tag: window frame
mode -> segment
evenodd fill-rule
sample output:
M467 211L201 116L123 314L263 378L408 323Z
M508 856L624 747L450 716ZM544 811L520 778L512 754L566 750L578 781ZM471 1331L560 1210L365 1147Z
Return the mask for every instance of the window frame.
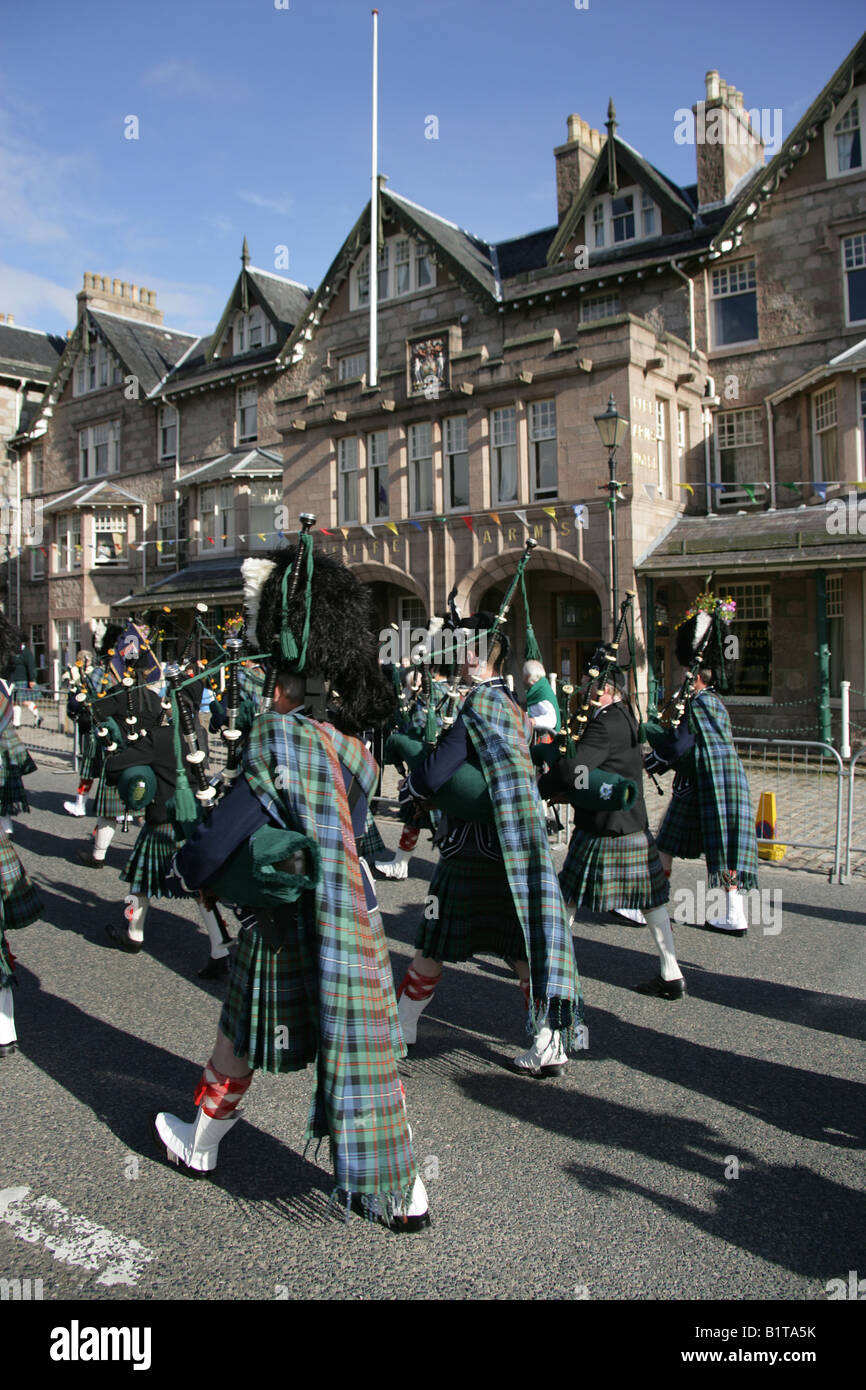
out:
M758 343L760 339L760 326L758 312L757 273L756 258L753 256L728 263L722 266L711 266L709 273L710 281L709 288L710 316L712 332L712 351L723 351L733 347L740 347ZM719 309L722 304L738 299L745 299L749 297L754 299L755 334L751 338L728 339L722 342L719 335ZM743 288L738 284L734 289L727 288L722 292L716 291L716 277L726 276L729 285L733 274L740 277L740 267L751 267L751 276L753 283Z
M165 567L175 563L177 555L179 508L178 501L165 500L157 503L156 512L157 567ZM172 509L170 515L166 513L168 508Z
M126 510L118 508L94 506L92 513L92 528L94 552L93 568L121 568L129 566L128 516ZM99 557L99 548L98 535L119 535L121 539L121 549L119 554L115 551L112 557ZM116 526L101 524L106 521L121 524Z
M824 134L825 174L828 180L842 179L863 174L866 170L864 139L866 135L866 84L854 88L839 105L833 115L824 122ZM860 141L860 163L844 171L839 168L836 130L840 122L846 118L851 108L857 106Z
M607 318L618 316L622 313L621 298L618 292L583 296L580 301L580 325L587 325L595 323ZM586 309L590 306L600 304L606 304L611 302L615 307L610 308L607 312L595 314L587 314Z
M443 475L446 497L445 511L464 511L470 508L470 481L469 458L468 413L445 416L442 423ZM454 461L465 456L466 473L465 502L454 502ZM464 447L458 448L451 447L454 442L452 438L453 428L458 422L461 427Z
M437 287L437 269L429 242L400 231L386 239L377 256L377 303L404 299ZM350 276L350 310L369 309L369 286L370 254L368 246L353 266ZM398 291L398 266L408 266L408 288ZM397 261L396 253L398 244L408 243L408 260ZM427 283L421 283L421 266L430 277Z
M336 442L338 523L344 525L357 525L360 521L359 499L360 461L359 441L357 435L341 436Z
M120 472L120 419L116 418L84 427L78 431L79 465L79 480L84 481L111 476ZM108 450L107 458L109 466L103 470L98 470L95 459L92 471L89 466L92 451L105 445ZM104 429L108 432L108 438L97 442L95 434Z
M864 231L843 236L840 240L840 251L843 281L844 312L846 328L866 324L866 229ZM851 286L848 278L852 273L862 277L862 294L864 302L864 316L860 318L852 318L850 314L851 298ZM847 263L847 244L851 244L854 257L859 252L861 260L849 267ZM859 242L859 247L854 245Z
M258 391L255 385L251 386L242 386L237 387L236 410L237 446L254 443L258 440L258 422L257 418L258 398ZM243 421L244 411L254 410L255 422L254 432L250 434L243 434ZM255 395L255 406L244 405L242 399L244 395Z
M774 665L772 611L772 583L768 582L744 580L729 584L721 580L716 587L717 592L734 598L737 606L736 616L731 624L733 635L737 637L737 626L748 624L764 624L767 630L767 639L769 650L769 660L766 694L742 693L738 691L734 695L725 694L725 702L745 704L771 704L773 699ZM761 612L754 611L757 599L761 600ZM734 686L739 678L739 662Z
M409 479L409 511L411 516L432 515L434 508L434 486L435 472L434 468L435 448L432 420L413 422L407 426L407 456ZM429 468L429 485L430 507L419 508L419 468L426 464ZM414 442L418 432L425 429L429 431L430 453L414 453Z
M91 345L86 351L82 348L76 359L73 371L73 397L77 398L104 389L112 388L122 383L122 372L120 363L116 356L101 337L91 338Z
M230 553L235 550L237 533L235 504L237 496L233 482L217 481L213 483L199 485L198 493L199 549L202 554ZM206 547L207 535L204 526L206 496L212 492L214 497L213 503L208 510L208 515L215 523L217 518L221 518L219 524L213 524L213 544ZM225 505L227 497L229 505Z
M388 430L368 431L365 436L365 457L368 479L368 521L387 520L390 515L389 447ZM378 510L382 504L378 494L379 481L376 476L384 470L385 476L385 494L384 511ZM384 460L378 463L378 446L371 447L371 441L378 437L384 439Z
M55 564L53 568L55 573L72 573L83 568L82 560L83 554L82 540L81 513L76 509L58 514L55 524ZM68 563L61 563L62 559Z
M176 407L168 405L160 405L158 412L157 422L158 436L158 458L160 463L174 462L177 458L178 446L179 413ZM173 431L174 437L174 448L168 452L165 447L165 436ZM174 418L171 424L164 423L164 417L169 411Z
M530 460L531 492L533 501L545 502L557 499L559 495L558 452L558 427L556 405L556 397L529 402L527 413L528 443ZM537 446L553 442L553 458L555 475L555 484L553 489L539 487L541 455ZM542 412L546 412L552 408L553 432L538 432L537 420ZM550 428L542 426L542 430Z
M839 439L838 398L836 383L832 384L812 393L810 400L810 413L811 419L813 476L815 481L823 483L837 481L835 477L827 476L824 464L824 450L821 440L832 435L835 441L834 447L835 459L834 470L837 474L840 466ZM832 398L832 422L819 426L819 403L823 398Z
M639 183L619 189L615 194L607 192L593 199L587 212L586 220L592 232L592 251L609 250L650 239L659 235L659 231L644 232L646 214L651 212L661 229L661 218L660 209L650 194ZM615 239L614 234L614 221L631 216L634 231L631 236ZM631 197L632 201L631 213L613 213L614 202Z
M520 500L520 464L517 413L516 405L491 408L489 416L489 429L491 472L491 494L495 501L494 506L505 505ZM506 449L514 449L514 496L505 498L502 493L502 452ZM497 440L497 433L501 433L498 426L497 417L510 413L513 418L513 440Z

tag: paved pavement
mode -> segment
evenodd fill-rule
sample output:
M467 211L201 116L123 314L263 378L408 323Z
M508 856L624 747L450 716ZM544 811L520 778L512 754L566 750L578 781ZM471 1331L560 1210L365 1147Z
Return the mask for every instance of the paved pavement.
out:
M586 992L589 1045L556 1080L534 1081L511 1073L507 1062L525 1046L520 992L502 963L490 958L451 968L422 1024L417 1053L403 1068L418 1155L428 1180L435 1225L423 1237L396 1237L355 1217L344 1225L327 1206L331 1185L326 1153L300 1153L312 1076L256 1077L240 1124L224 1145L214 1181L192 1182L157 1161L149 1144L149 1116L162 1107L192 1117L192 1094L213 1039L222 989L196 980L208 946L189 903L157 905L148 921L145 953L131 958L107 946L103 924L120 918L123 886L115 875L132 840L119 835L100 874L73 863L92 822L70 819L60 808L73 783L68 767L45 758L29 783L33 812L16 820L15 843L46 901L45 920L15 936L22 983L15 1000L21 1051L0 1063L0 1277L39 1280L46 1299L509 1299L824 1300L828 1281L866 1273L862 1235L863 1185L866 888L860 880L840 889L814 875L769 866L763 874L764 904L747 938L733 941L681 924L674 931L690 997L678 1004L643 998L629 988L657 972L646 931L596 921L576 924L575 948ZM423 843L407 882L379 884L395 975L402 976L434 861ZM694 865L677 865L673 882L680 917L686 916L703 879ZM400 826L384 815L379 822L389 846L396 845Z

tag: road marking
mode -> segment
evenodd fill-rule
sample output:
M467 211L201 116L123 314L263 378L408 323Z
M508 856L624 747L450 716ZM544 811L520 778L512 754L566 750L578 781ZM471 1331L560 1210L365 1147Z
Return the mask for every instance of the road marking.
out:
M0 1191L0 1219L9 1225L17 1237L32 1245L41 1244L60 1261L89 1270L101 1270L95 1283L103 1285L136 1285L144 1271L144 1266L155 1259L156 1255L136 1241L70 1212L57 1201L45 1195L30 1199L30 1187L12 1187Z

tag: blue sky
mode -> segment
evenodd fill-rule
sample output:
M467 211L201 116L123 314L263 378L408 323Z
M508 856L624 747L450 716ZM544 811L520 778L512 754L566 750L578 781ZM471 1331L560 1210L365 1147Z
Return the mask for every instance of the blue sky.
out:
M369 197L371 0L289 0L286 10L267 0L148 0L135 6L99 0L45 0L5 10L0 68L0 312L13 312L18 323L61 333L72 324L85 269L154 288L169 325L203 333L214 327L237 273L242 237L248 235L254 264L273 270L276 246L289 246L290 278L316 285ZM620 134L678 183L695 182L694 147L675 143L676 112L701 98L708 67L744 92L746 106L780 110L784 138L861 35L861 0L731 0L725 4L591 0L580 10L569 0L383 0L380 9L380 168L395 190L488 239L502 239L554 223L556 214L553 148L564 141L570 111L602 130L609 96L615 97ZM138 117L139 139L124 139L125 117ZM438 140L424 138L430 115L438 117Z

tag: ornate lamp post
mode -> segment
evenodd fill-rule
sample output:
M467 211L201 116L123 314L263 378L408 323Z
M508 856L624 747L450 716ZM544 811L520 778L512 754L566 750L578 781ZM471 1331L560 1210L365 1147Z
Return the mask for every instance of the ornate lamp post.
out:
M611 634L615 631L617 619L618 580L616 505L619 495L619 486L616 480L616 451L626 438L630 422L617 412L613 394L611 392L606 412L594 417L601 439L608 452L609 481L606 485L609 495L611 558Z

